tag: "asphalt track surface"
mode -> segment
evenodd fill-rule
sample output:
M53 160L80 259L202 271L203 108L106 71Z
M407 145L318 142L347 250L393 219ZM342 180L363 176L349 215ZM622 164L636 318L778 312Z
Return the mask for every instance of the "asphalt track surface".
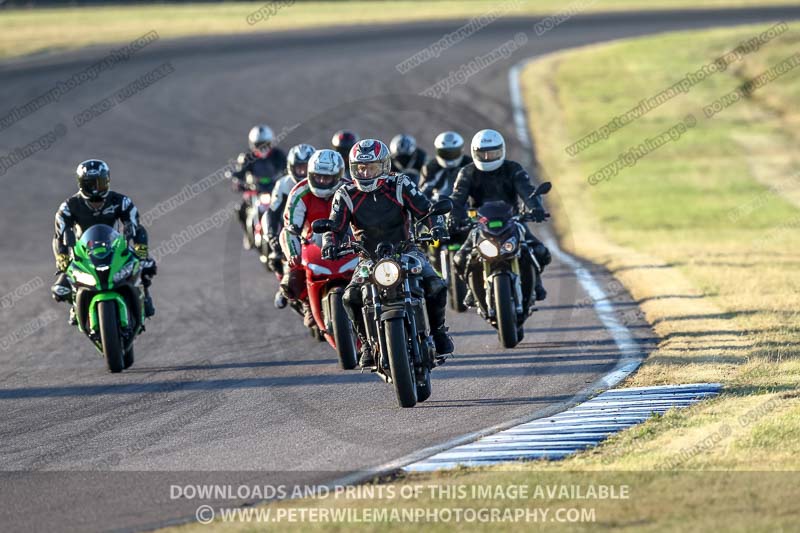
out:
M620 355L569 267L555 262L544 275L550 298L526 324L526 338L515 350L500 350L495 333L474 313L449 316L457 347L457 356L433 374L433 396L415 409L399 409L392 389L370 374L340 371L330 348L309 338L295 314L272 308L276 279L266 275L253 252L242 252L239 225L222 215L236 196L221 182L150 222L151 247L170 241L176 244L162 257L154 291L158 314L137 343L134 369L111 376L87 339L66 324L66 308L50 301L52 216L61 201L74 192L73 168L85 157L103 157L112 167L112 188L131 195L143 213L217 170L242 149L248 127L261 120L272 125L286 147L301 141L325 147L333 131L345 127L386 140L399 131L409 131L427 148L440 130L457 129L468 139L479 128L493 127L507 134L512 159L528 157L515 142L507 76L508 68L526 58L574 46L659 32L797 18L800 8L729 10L577 16L537 38L533 19L500 20L403 76L394 66L462 24L458 22L420 24L391 28L319 30L282 34L265 34L159 42L0 132L0 154L4 155L63 125L55 144L10 168L0 179L0 296L17 291L0 309L0 521L5 531L58 529L64 531L144 529L192 517L198 500L172 499L170 486L197 483L268 485L326 483L507 420L557 409L614 366ZM105 55L105 47L0 64L2 111L21 105ZM438 101L418 94L478 55L486 54L523 31L528 44L473 76ZM631 300L601 268L591 269L646 353L656 339ZM72 117L166 62L170 74L79 128ZM173 237L207 219L213 222L211 229L184 242ZM585 83L604 84L603 73L590 73ZM549 203L559 202L557 178Z

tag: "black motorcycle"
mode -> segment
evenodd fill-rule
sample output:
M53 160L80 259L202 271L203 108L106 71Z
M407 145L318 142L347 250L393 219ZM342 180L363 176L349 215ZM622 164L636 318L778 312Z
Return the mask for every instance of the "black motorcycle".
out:
M412 250L433 240L430 235L421 235L421 223L429 218L446 214L452 209L452 202L448 199L433 203L428 214L415 224L409 240L397 244L381 243L373 253L359 243L352 241L342 246L338 254L342 256L356 252L366 258L359 266L355 275L369 279L362 287L364 298L363 317L366 327L367 337L376 355L377 366L375 371L385 382L393 384L398 402L401 407L411 407L429 398L431 394L430 372L437 364L437 355L429 330L421 272L423 267L421 260L404 250ZM314 233L323 233L333 230L333 223L325 218L313 222Z
M542 269L533 252L525 241L525 222L542 221L550 215L545 212L539 220L530 212L524 211L517 215L513 214L512 206L504 202L488 202L478 209L476 248L472 251L474 258L468 268L467 278L472 292L479 307L479 314L497 330L500 342L504 348L513 348L521 340L524 321L536 310L531 297L533 285L541 274ZM551 183L545 182L538 186L532 196L539 197L550 191Z
M451 309L460 313L468 310L464 303L467 292L467 284L457 273L455 262L455 255L460 250L469 234L473 224L472 219L476 218L476 211L471 209L467 211L468 222L455 222L453 218L448 226L448 239L441 241L437 241L428 247L429 256L436 269L440 272L447 285L448 291L448 299Z

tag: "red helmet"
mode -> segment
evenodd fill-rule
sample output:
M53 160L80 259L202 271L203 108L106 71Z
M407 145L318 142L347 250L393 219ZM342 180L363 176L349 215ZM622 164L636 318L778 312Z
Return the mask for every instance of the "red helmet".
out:
M360 137L357 134L349 130L339 130L333 135L331 143L334 150L337 151L346 161L351 148L359 141Z
M351 177L359 191L370 192L377 188L381 180L391 169L391 156L388 147L381 141L374 139L364 139L353 146L349 155L349 162Z

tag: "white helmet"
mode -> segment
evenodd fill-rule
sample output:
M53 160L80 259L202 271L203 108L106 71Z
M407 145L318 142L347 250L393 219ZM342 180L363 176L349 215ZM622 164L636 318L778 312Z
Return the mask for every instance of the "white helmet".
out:
M290 149L287 155L287 173L296 184L307 176L307 165L311 156L315 153L315 148L308 144L298 144Z
M471 151L474 163L477 168L482 171L492 171L497 169L504 163L506 152L504 139L500 133L494 130L489 129L485 129L476 133L471 142Z
M321 149L313 153L308 162L308 184L312 194L322 199L326 199L333 195L337 189L341 186L344 169L344 161L342 157L338 152L328 149Z
M272 129L264 124L252 127L248 135L249 147L253 153L262 157L266 157L271 149L274 141L274 135Z
M457 167L461 164L463 157L463 151L464 141L462 136L453 131L446 131L439 134L434 140L435 156L437 163L443 168L453 168Z
M390 151L384 143L375 139L364 139L355 144L350 151L349 158L350 174L356 187L363 192L371 192L378 188L384 176L390 172L391 166Z

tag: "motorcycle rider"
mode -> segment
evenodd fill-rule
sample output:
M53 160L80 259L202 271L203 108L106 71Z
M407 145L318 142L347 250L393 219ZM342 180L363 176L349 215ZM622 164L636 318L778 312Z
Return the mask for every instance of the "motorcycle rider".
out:
M510 204L515 214L519 212L519 199L533 214L536 221L543 221L545 212L540 198L532 195L535 190L528 174L519 163L506 159L505 141L500 133L494 130L485 129L476 133L471 142L472 163L465 166L459 172L451 198L454 203L465 207L457 213L465 213L468 200L471 207L477 208L490 201L502 201ZM454 259L460 276L465 279L477 236L477 228L474 228ZM525 240L542 269L551 261L550 252L539 239L534 236L528 227L524 226ZM545 300L547 292L542 284L540 275L535 275L534 290L535 300ZM470 289L465 300L465 305L474 306L474 297ZM532 261L523 255L523 266L531 269L535 268Z
M283 228L280 234L280 243L288 263L288 271L281 280L281 291L291 300L299 300L306 287L306 278L305 269L302 263L302 239L311 239L314 235L311 225L315 220L327 218L331 210L333 195L343 183L344 161L338 152L324 148L313 153L308 162L308 177L297 184L289 194L283 216ZM314 318L307 298L302 302L305 326L311 328L314 324Z
M309 159L316 149L308 144L298 144L290 149L287 156L286 174L277 181L272 191L270 205L266 215L266 233L271 252L268 259L271 271L283 274L283 256L279 238L282 227L282 219L288 196L293 188L301 181L306 178ZM280 291L275 295L275 307L282 308L286 306L286 299Z
M348 226L352 229L354 238L368 249L375 250L379 243L386 242L397 244L408 239L411 221L424 217L431 207L431 202L424 196L406 175L391 173L390 150L380 140L366 139L356 144L350 152L349 161L353 182L344 184L334 196L330 217L335 230L324 235L322 253L325 258L333 258L339 245L347 234ZM445 282L437 275L423 253L417 249L410 247L402 252L412 254L423 264L422 275L428 316L436 351L441 355L452 353L454 347L445 325L445 312L447 293ZM368 343L362 313L363 302L361 287L368 280L356 274L342 296L346 311L356 329L362 346L360 361L362 368L375 365L374 355ZM442 238L446 234L441 216L427 221L434 238Z
M416 186L419 182L421 169L425 163L427 156L426 152L417 146L416 140L413 136L406 134L397 134L390 142L389 148L391 155L391 161L392 171L402 173L411 178Z
M472 157L463 153L464 138L455 131L446 131L439 134L434 140L435 156L422 167L420 189L428 198L448 196L452 193L456 178L460 169L472 162Z
M148 254L148 234L144 227L139 224L138 210L128 196L109 190L110 172L109 166L103 161L98 159L90 159L82 162L77 166L76 172L79 191L60 205L55 216L55 230L52 245L57 267L57 277L51 288L53 298L57 301L72 301L72 287L65 273L71 261L69 248L64 242L64 233L71 229L75 234L76 240L86 229L101 223L113 227L118 221L122 224L125 237L133 242L134 252L141 262L141 278L145 294L144 305L145 317L151 317L156 313L149 291L153 276L157 273L156 261ZM73 325L77 323L73 308L70 307L69 323Z
M250 152L239 154L234 171L227 175L232 181L232 185L235 191L240 192L257 194L271 192L275 180L286 167L287 163L286 156L280 148L273 146L274 136L272 129L265 125L256 125L249 131L248 140ZM250 203L247 193L236 210L245 235L243 243L246 250L252 248L254 244L247 230L247 220Z
M333 134L331 143L332 149L338 152L342 157L344 161L348 161L349 153L352 148L360 139L358 134L349 130L340 130ZM345 165L344 174L345 179L351 179L349 165Z

